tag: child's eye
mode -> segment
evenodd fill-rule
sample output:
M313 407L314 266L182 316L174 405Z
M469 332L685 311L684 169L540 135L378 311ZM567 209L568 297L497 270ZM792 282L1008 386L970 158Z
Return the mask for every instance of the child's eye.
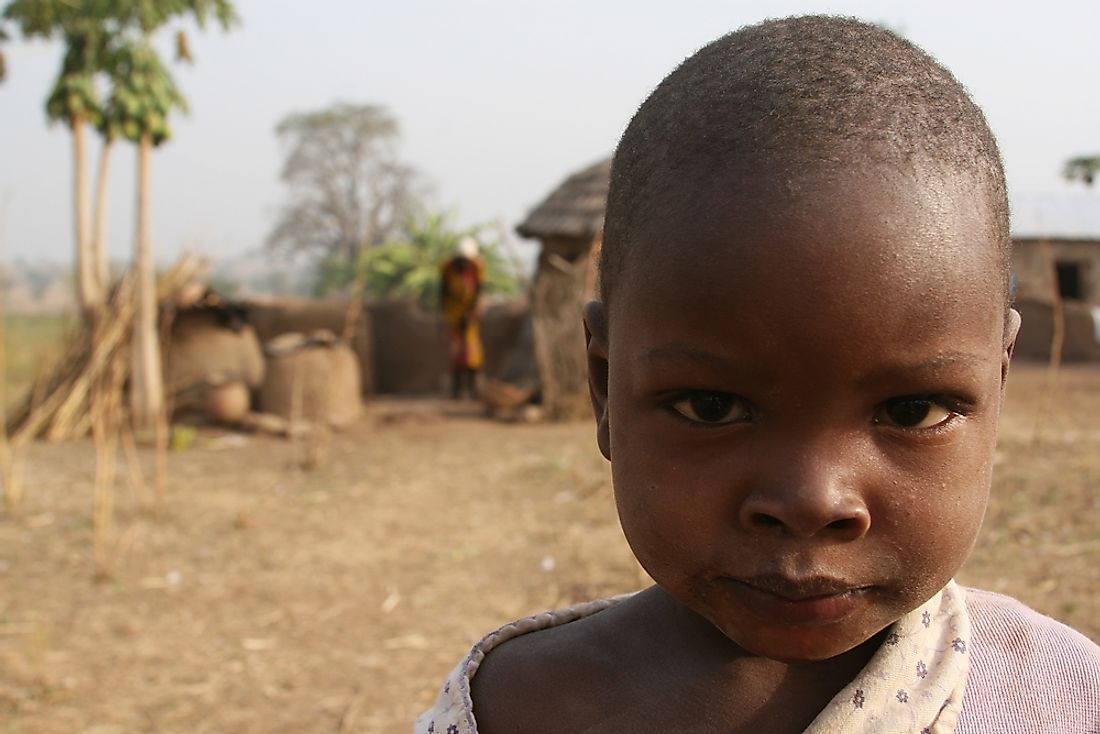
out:
M876 416L876 422L885 423L896 427L912 429L923 429L932 428L946 423L955 413L934 396L907 396L888 401L881 407Z
M671 403L672 409L690 421L707 424L726 424L747 420L750 415L747 405L743 399L728 393L709 391L695 391L685 394Z

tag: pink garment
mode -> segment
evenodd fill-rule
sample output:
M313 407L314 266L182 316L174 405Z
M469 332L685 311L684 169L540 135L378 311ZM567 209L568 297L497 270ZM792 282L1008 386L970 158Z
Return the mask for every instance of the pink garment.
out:
M965 609L970 625L970 643L963 648L970 658L956 734L997 734L1015 732L1056 732L1070 734L1100 734L1100 647L1081 634L1007 596L967 588ZM512 638L595 614L627 597L616 597L530 617L511 623L482 639L449 676L434 707L417 719L415 734L477 734L469 683L486 654L496 646Z
M969 671L957 734L979 734L998 732L1055 732L1069 734L1100 734L1100 647L1078 632L1033 610L1012 598L990 592L968 589L967 606L971 622L972 645Z

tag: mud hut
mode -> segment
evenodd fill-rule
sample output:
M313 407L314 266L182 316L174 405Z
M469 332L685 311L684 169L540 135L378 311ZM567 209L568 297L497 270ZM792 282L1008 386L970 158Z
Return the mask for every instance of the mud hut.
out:
M1062 360L1069 362L1100 362L1100 238L1051 238L1029 236L1014 238L1013 271L1015 278L1016 306L1023 319L1015 355L1023 359L1046 360L1050 358L1057 320L1062 320Z
M548 416L556 418L580 417L590 413L581 309L585 301L594 295L596 282L596 261L600 246L610 174L610 158L573 173L544 200L534 208L516 230L522 237L540 240L541 246L531 294L531 305L535 348L544 405Z
M238 304L227 302L212 296L200 303L178 311L173 318L165 355L165 390L176 415L193 412L202 412L218 422L238 423L248 411L250 404L250 393L258 389L264 380L266 367L259 340L255 332L245 321L245 309Z
M1062 360L1100 362L1100 214L1093 197L1067 196L1028 197L1013 203L1013 271L1017 309L1024 318L1015 356L1025 359L1049 359L1057 320L1061 320L1062 342Z
M1064 300L1100 306L1100 237L1045 237L1033 235L1014 236L1013 270L1016 276L1018 298L1050 301L1055 292Z

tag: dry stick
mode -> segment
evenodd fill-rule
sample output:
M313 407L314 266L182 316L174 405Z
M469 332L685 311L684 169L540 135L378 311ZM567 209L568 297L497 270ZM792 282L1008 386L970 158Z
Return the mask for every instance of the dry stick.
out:
M133 430L131 426L124 422L120 427L120 439L126 459L132 498L141 507L147 507L149 503L148 498L148 489L141 466Z
M1044 237L1039 244L1051 278L1052 316L1052 333L1047 375L1039 405L1036 411L1036 418L1033 430L1033 444L1039 444L1043 427L1051 411L1057 388L1057 380L1061 364L1065 332L1064 306L1059 287L1057 268L1049 242Z
M104 381L107 385L107 400L106 405L109 409L107 427L109 440L107 460L105 468L105 505L104 510L107 528L113 528L114 518L114 491L116 483L117 471L118 442L124 425L129 428L132 424L123 407L124 391L129 362L129 356L125 347L121 347L114 352L111 366L104 376ZM104 569L109 573L115 555L113 551L115 546L110 544L111 551L106 556L109 565Z
M544 278L536 277L532 291L532 325L536 363L542 393L543 403L547 408L548 415L552 417L558 401L558 386L553 367L551 338L552 330L548 324L542 309L534 304L540 304L545 297Z
M7 429L7 332L6 328L7 310L6 306L7 296L7 272L2 235L0 231L0 474L4 487L6 509L10 516L16 514L22 495L22 490L19 473L16 469L17 459L8 440ZM3 201L5 213L7 200Z
M34 414L39 420L45 420L49 417L38 410L45 402L48 396L64 394L65 387L70 386L86 356L89 347L84 338L69 341L69 345L61 359L47 369L47 361L39 354L39 368L31 395L15 407L14 411L9 410L6 425L7 430L14 443L17 433Z
M34 382L31 391L29 405L30 412L33 413L41 404L45 394L48 383L48 377L40 354L40 358Z
M79 437L88 435L91 429L91 417L90 412L84 411L76 417L72 423L67 436L69 438Z
M114 484L117 472L117 431L107 428L105 435L105 440L97 459L103 463L103 469L97 472L97 482L94 499L95 555L96 579L108 579L111 574L112 559L111 546L114 533ZM115 417L108 419L108 423L118 425ZM112 416L117 415L117 408L110 408Z
M363 307L365 284L365 274L361 271L357 271L356 277L353 283L347 310L345 315L344 326L341 336L342 342L350 347L352 346L355 333Z
M102 373L105 365L115 350L127 348L131 335L132 314L135 308L133 275L129 272L111 294L101 319L104 323L93 343L89 329L84 329L71 339L64 357L44 379L40 374L29 400L23 399L10 414L5 424L9 432L11 445L17 448L30 439L42 435L55 440L84 435L90 428L89 388ZM193 257L185 256L175 263L158 281L158 291L166 295L159 300L166 300L185 283L203 263Z
M114 486L117 473L117 455L121 405L121 393L124 376L122 361L123 350L115 350L107 369L96 382L92 390L91 407L93 437L96 449L96 474L93 503L94 553L96 579L109 578L111 567L111 540L113 535L114 503Z
M161 406L156 418L154 436L155 445L154 462L154 488L158 513L164 510L167 492L167 458L169 439L169 419L171 407L167 395L163 395L160 402ZM162 370L168 363L171 331L175 316L175 311L172 307L165 309L161 319L159 340L162 357ZM163 389L167 381L162 377L161 384Z
M107 410L104 404L106 397L102 385L97 385L93 399L92 437L95 449L96 463L92 505L94 574L99 579L105 572L109 529L107 525L110 519L110 514L104 511L106 490L108 456L110 452Z
M339 734L344 734L356 730L356 724L363 708L367 693L367 689L359 689L353 696L344 712L341 716L338 727Z
M167 494L167 453L169 437L167 412L163 404L156 418L154 429L154 486L155 500L158 514L164 511Z
M302 433L299 427L303 410L303 396L304 388L301 369L293 374L291 389L291 401L288 425L288 436L291 441L294 468L299 469L304 465Z
M64 383L57 388L31 413L13 438L13 443L19 444L37 435L49 423L49 438L58 439L70 435L63 420L58 421L58 417L75 414L80 406L85 404L90 383L100 375L115 350L123 341L129 330L129 322L134 306L133 299L129 296L127 284L132 282L124 280L115 303L108 310L110 317L97 340L93 341L84 369L70 382Z
M97 577L105 563L104 559L105 549L103 521L104 517L101 508L103 490L106 474L109 433L106 401L108 397L104 380L101 376L93 382L90 392L88 410L91 416L93 445L95 452L95 468L92 503L94 573ZM100 336L105 313L92 314L90 321L91 339L93 345Z
M25 445L8 441L6 418L6 399L3 408L5 420L0 420L0 438L3 442L6 454L5 461L10 461L10 466L5 464L3 468L4 474L4 483L8 493L15 496L9 503L9 510L14 512L14 508L18 505L22 497L23 476L25 453L23 449ZM30 414L34 413L42 402L47 382L47 377L43 367L40 363L30 391L28 409Z

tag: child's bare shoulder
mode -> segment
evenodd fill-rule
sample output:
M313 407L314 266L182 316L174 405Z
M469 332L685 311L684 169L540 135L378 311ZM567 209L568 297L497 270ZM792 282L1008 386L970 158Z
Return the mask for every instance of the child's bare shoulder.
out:
M608 702L622 694L621 676L624 660L638 654L629 633L633 622L646 613L646 599L640 594L590 616L516 637L492 649L481 664L471 682L471 696L479 734L499 734L503 732L582 731L592 722L601 719Z

